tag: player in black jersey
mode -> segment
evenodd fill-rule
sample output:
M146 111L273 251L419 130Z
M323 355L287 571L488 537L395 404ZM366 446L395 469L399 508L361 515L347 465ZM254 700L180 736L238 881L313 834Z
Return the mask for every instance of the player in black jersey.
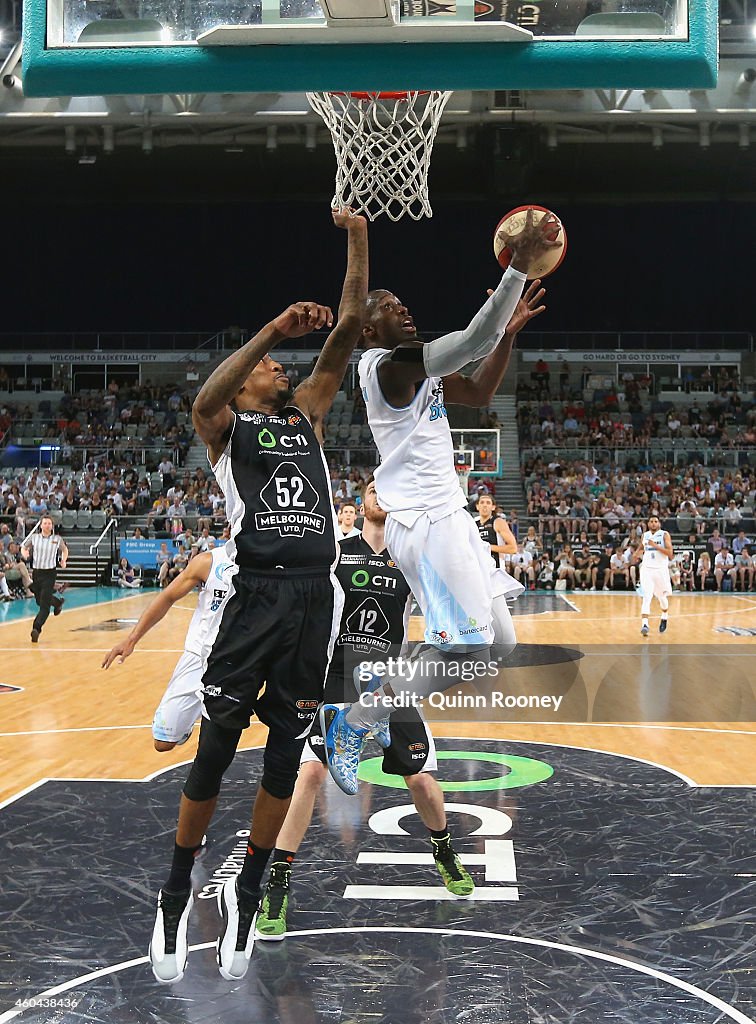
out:
M292 393L282 367L268 354L276 344L333 324L331 310L312 302L295 302L258 332L256 336L216 368L200 390L192 410L194 426L207 445L213 471L224 492L231 536L226 549L239 565L202 680L205 709L197 753L183 791L170 876L161 891L149 954L157 981L169 984L182 978L187 959L187 924L192 903L191 868L215 807L221 781L253 712L269 729L247 853L240 877L230 879L219 896L224 929L218 944L219 970L227 980L244 977L251 954L260 881L291 799L305 738L320 701L344 598L333 572L337 556L336 529L328 470L322 452L324 420L339 389L363 324L368 275L367 225L365 219L343 210L333 213L334 223L348 232L348 259L337 324L329 334L312 374Z
M397 655L405 638L412 595L406 580L386 550L384 532L386 513L379 505L372 479L365 490L363 536L341 540L337 576L346 596L338 638L326 685L324 701L337 703L353 699L355 668L359 672L359 663ZM403 776L421 819L429 830L435 863L447 889L457 896L471 896L475 885L453 849L447 826L442 789L431 773L436 770L435 746L430 731L417 708L408 708L392 714L389 722L374 730L374 736L383 748L383 772ZM299 775L286 819L277 840L269 878L256 923L258 937L277 941L285 937L291 865L311 821L316 796L328 774L323 738L316 720L303 752Z
M517 552L517 542L505 520L502 516L494 513L495 506L492 497L487 494L481 494L476 503L477 515L473 517L481 537L490 547L492 556L497 567L500 565L500 555L513 554Z

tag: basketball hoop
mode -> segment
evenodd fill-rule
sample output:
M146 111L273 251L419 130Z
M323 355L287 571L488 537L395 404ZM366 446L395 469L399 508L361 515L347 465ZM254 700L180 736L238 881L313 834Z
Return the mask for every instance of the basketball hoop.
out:
M428 175L433 145L442 113L452 92L416 91L412 92L330 92L306 93L312 109L320 115L331 132L337 164L334 207L348 206L372 220L384 213L394 222L406 214L416 220L432 215L428 194Z

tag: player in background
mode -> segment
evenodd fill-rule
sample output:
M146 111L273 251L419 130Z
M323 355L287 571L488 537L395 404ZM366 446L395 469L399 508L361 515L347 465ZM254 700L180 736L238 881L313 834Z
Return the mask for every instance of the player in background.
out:
M339 527L338 540L359 536L360 530L355 526L355 522L357 515L357 506L353 501L348 500L341 505L338 514L338 523Z
M188 955L188 922L193 900L191 877L194 858L214 812L223 778L253 712L269 728L245 860L240 875L229 878L218 897L223 926L216 950L220 974L229 981L244 977L251 956L261 879L287 811L296 780L303 746L322 694L344 597L333 572L337 557L336 525L329 474L323 453L324 421L341 384L364 321L368 274L367 222L349 210L333 211L334 224L348 233L347 263L337 323L330 332L312 372L293 392L280 364L268 354L276 344L333 324L329 308L310 302L294 302L212 372L195 399L192 411L193 424L206 445L214 475L225 495L230 534L225 551L239 565L202 678L204 710L197 751L182 794L170 872L159 893L149 954L155 979L168 985L183 978Z
M331 774L346 793L357 792L357 766L364 736L383 717L382 697L390 697L398 690L418 697L445 688L443 661L473 658L485 663L505 657L517 643L505 594L523 591L520 585L495 565L466 509L466 501L458 483L445 401L487 409L508 365L516 333L545 307L537 305L544 293L535 280L520 301L527 272L534 259L559 243L546 238L554 224L546 217L537 226L529 210L523 230L515 236L501 234L513 257L496 290L466 328L424 344L418 337L414 321L398 297L385 290L372 291L368 297L359 374L370 426L382 460L375 473L378 500L387 513L386 543L424 613L426 648L417 654L412 677L400 667L396 676L389 675L379 691L373 708L354 703L348 710L324 705L319 712ZM481 363L468 378L457 372L472 361Z
M489 545L494 562L497 567L501 566L500 556L516 554L517 548L517 542L503 516L495 513L495 505L492 497L485 493L480 495L476 503L477 514L473 518L482 540Z
M184 648L154 716L152 730L155 749L160 752L168 751L187 741L202 710L202 678L207 658L218 629L225 604L232 592L232 581L238 567L228 556L223 546L194 557L184 572L177 577L151 602L127 637L115 644L103 661L102 668L108 669L117 658L121 665L134 651L139 642L168 612L182 598L196 587L200 588L197 606L186 633Z
M339 633L323 699L337 704L354 694L354 670L366 659L398 653L404 643L412 598L408 585L386 549L384 531L386 513L379 507L372 478L365 491L363 535L340 541L340 560L336 573L346 596ZM419 710L407 707L373 729L375 739L383 749L383 772L403 777L421 819L429 830L434 862L448 891L457 897L471 896L475 885L454 851L447 825L443 793L432 773L437 767L434 739ZM316 721L305 745L293 797L272 858L270 875L256 922L257 936L266 939L284 939L292 864L311 821L316 797L328 774L322 734Z
M661 528L660 519L656 515L649 517L648 524L649 529L644 532L641 543L634 560L640 559L640 583L642 594L642 622L641 635L649 636L649 617L652 600L656 596L661 608L660 633L666 632L668 619L669 597L672 591L672 585L669 566L674 554L670 534Z

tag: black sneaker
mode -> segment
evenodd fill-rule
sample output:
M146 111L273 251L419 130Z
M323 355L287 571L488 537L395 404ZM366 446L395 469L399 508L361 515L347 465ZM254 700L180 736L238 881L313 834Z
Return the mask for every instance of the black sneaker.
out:
M279 862L272 865L268 883L260 907L256 922L256 937L266 940L279 941L285 937L287 929L287 913L291 868L287 863Z
M53 611L54 616L58 616L61 613L64 602L64 598L57 598Z
M33 628L31 631L31 643L38 643L40 635L40 630Z
M664 633L666 631L667 627L667 621L666 619L662 619L660 620L659 631L660 633Z
M227 980L240 980L246 975L254 945L255 931L254 925L259 903L259 891L254 894L247 894L238 887L238 876L232 876L226 881L218 897L219 908L223 921L223 929L217 943L217 960L221 976Z
M163 984L170 984L180 981L184 973L188 956L187 934L189 914L193 905L193 896L191 891L173 894L161 890L158 896L158 910L148 953L154 975L157 981Z

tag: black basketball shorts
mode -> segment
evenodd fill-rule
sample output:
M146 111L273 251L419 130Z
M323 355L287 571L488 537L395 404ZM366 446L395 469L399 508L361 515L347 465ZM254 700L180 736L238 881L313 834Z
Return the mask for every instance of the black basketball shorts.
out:
M221 727L231 729L247 728L253 713L271 729L298 738L306 735L323 699L323 691L343 608L344 594L335 576L328 574L260 574L242 567L233 580L234 593L227 602L202 680L203 704L210 719Z
M419 711L414 707L398 709L389 719L391 742L390 746L383 750L383 772L387 774L407 776L438 770L434 740L431 733ZM323 738L317 718L305 744L301 763L317 759L326 764ZM327 703L342 704L350 690L354 692L353 684L331 673L328 677L324 698Z

